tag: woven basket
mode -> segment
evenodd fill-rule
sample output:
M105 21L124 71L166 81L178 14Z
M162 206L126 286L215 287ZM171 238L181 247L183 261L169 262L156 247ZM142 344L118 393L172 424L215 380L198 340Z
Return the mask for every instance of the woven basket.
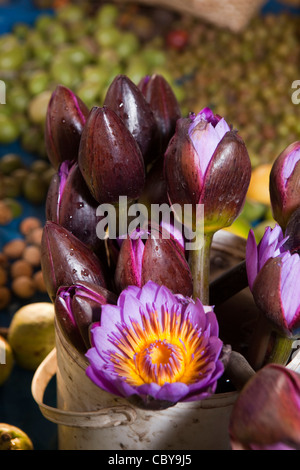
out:
M228 28L235 32L242 31L246 26L250 20L259 10L266 0L182 0L137 0L138 2L152 6L171 9L179 12L192 14L193 16L200 17L218 26ZM116 0L120 2L129 1L131 0Z

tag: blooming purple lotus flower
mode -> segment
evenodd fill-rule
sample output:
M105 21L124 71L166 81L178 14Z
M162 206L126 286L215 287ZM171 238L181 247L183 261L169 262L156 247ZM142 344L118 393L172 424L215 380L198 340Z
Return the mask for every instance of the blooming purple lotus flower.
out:
M300 450L300 375L293 371L281 365L269 364L258 371L249 381L240 393L234 405L229 424L229 433L233 450Z
M169 199L171 204L204 204L205 209L204 226L206 233L213 233L221 228L231 225L242 209L251 177L251 162L245 144L235 131L231 130L224 118L214 114L209 108L205 108L196 115L192 115L188 118L177 119L176 131L169 144L165 154L165 166L164 170L167 186Z
M177 239L174 235L178 236L176 232L171 233L172 227L168 225L158 228L151 226L148 231L145 230L135 231L122 241L115 271L115 280L116 286L119 292L130 285L141 287L148 281L151 280L161 285L165 285L175 293L179 293L186 296L191 296L193 292L193 283L191 271L185 256L182 237Z
M285 229L287 223L292 214L300 205L300 140L291 144L278 156L273 165L270 175L270 196L273 215L274 219Z
M99 387L110 393L136 401L142 406L167 406L182 401L200 400L209 396L215 391L218 378L223 374L224 366L220 358L223 343L218 337L218 323L211 307L204 308L199 299L183 301L166 288L149 281L141 288L132 285L120 293L116 307L108 304L102 306L101 324L94 324L91 330L92 348L85 354L89 361L86 374Z
M246 266L250 291L252 290L255 279L258 273L269 259L279 256L283 252L287 251L285 247L285 243L289 237L284 237L281 227L276 224L274 228L267 227L263 236L258 245L257 245L254 233L252 229L249 232L246 247Z

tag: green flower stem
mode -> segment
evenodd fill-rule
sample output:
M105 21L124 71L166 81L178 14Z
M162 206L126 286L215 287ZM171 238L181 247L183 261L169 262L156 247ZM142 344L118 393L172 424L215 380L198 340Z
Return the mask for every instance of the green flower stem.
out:
M274 338L272 342L272 346L271 351L268 355L266 363L273 363L285 365L287 364L292 352L292 346L294 339L289 338L276 333Z
M257 370L261 368L268 363L274 363L286 365L290 357L292 350L292 344L294 340L275 332L272 326L263 313L262 312L255 327L249 344L247 355L247 359L253 368Z
M189 262L191 271L193 278L193 299L199 298L204 305L209 305L209 291L210 269L210 253L213 235L213 233L204 233L204 237L202 246L199 249L191 250Z

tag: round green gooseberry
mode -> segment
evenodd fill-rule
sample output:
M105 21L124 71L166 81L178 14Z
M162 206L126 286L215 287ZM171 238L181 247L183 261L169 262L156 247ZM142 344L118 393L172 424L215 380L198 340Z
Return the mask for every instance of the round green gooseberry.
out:
M49 82L49 77L48 73L44 70L35 70L31 75L27 84L27 88L30 94L32 95L36 95L46 90L48 86Z
M119 29L117 27L111 26L107 26L101 28L94 33L94 38L99 45L104 48L109 47L113 47L118 46L119 43L122 39L121 33Z
M38 59L43 64L47 64L51 61L54 54L52 46L48 44L44 41L38 43L34 49L34 57Z
M68 34L67 29L64 25L59 23L55 18L48 26L45 31L46 35L46 39L49 40L50 44L57 46L68 42Z
M81 20L84 15L84 12L80 5L70 4L66 4L57 10L57 12L56 17L62 22L72 23Z
M166 55L163 50L159 50L155 48L149 46L144 48L141 52L142 59L144 60L149 67L153 67L160 66L164 65L166 62Z
M82 82L76 89L76 93L79 98L89 107L96 106L99 102L100 100L101 86L99 86L99 83L86 80L86 81Z
M11 50L2 50L0 56L0 70L3 71L15 71L19 70L24 60L24 54L23 47L19 46L18 47L10 49Z
M138 39L134 33L130 32L126 32L121 35L121 39L119 43L116 45L116 49L118 56L122 59L127 59L138 51L140 44Z
M134 57L128 64L126 68L125 73L135 84L138 84L141 79L148 74L149 70L147 66L144 61L143 61L138 57Z
M62 57L65 57L67 61L73 65L81 67L85 65L90 62L91 58L91 56L88 50L81 45L79 44L70 45L66 47L62 53Z
M22 40L27 39L27 36L30 29L28 25L25 23L19 22L21 23L15 23L15 25L13 27L13 33L15 37Z
M39 16L38 16L35 22L35 30L43 34L47 32L48 28L50 27L54 20L53 21L53 16L48 14L43 14Z
M27 92L23 86L17 84L14 86L9 90L8 89L9 95L9 102L11 106L14 110L22 112L22 111L26 111L28 105L29 99L28 93Z
M23 167L23 164L22 159L20 155L15 153L6 153L0 160L0 173L2 173L6 175L8 175L14 171L15 170Z
M104 27L114 25L119 15L119 11L116 5L108 4L104 4L98 11L97 15L96 13L95 21L99 26Z
M17 125L11 117L3 114L0 114L0 144L8 144L14 142L19 136L19 129Z
M73 89L76 85L76 84L80 82L80 71L73 65L60 59L53 61L50 67L50 73L51 77L55 82L63 85L71 89Z

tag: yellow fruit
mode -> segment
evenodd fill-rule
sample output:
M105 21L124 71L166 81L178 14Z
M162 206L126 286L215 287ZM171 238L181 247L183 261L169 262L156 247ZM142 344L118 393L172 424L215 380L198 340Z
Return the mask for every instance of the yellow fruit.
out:
M36 124L43 124L45 120L48 105L51 95L51 91L46 90L37 95L33 98L32 99L29 105L29 115L31 120Z
M8 379L12 371L13 367L13 354L12 349L9 344L5 339L4 337L0 336L0 386Z
M54 311L54 307L52 303L46 302L38 302L29 304L19 309L14 315L9 328L8 337L8 341L13 351L16 362L23 368L31 370L35 370L42 361L55 346Z
M247 238L249 233L250 228L251 230L251 226L248 222L241 218L239 218L235 220L231 226L225 228L226 232L227 231L243 238Z
M253 169L249 186L247 196L248 198L261 203L268 205L270 205L269 184L269 178L271 169L273 164L262 164Z
M27 434L19 428L15 426L5 423L0 423L0 450L33 450L33 445L31 440Z

